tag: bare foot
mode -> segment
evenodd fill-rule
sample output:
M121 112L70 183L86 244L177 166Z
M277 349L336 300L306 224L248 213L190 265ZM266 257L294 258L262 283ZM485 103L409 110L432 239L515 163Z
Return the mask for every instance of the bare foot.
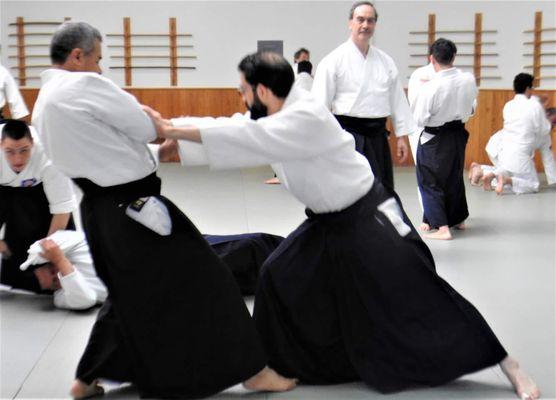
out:
M277 177L272 177L274 178L269 179L264 182L266 184L281 184L281 183Z
M419 227L419 230L427 232L431 231L431 229L430 225L426 223L422 223Z
M467 228L465 222L462 222L462 223L455 225L454 228L458 230L466 230Z
M483 189L487 191L492 191L492 185L491 187L492 181L495 177L496 176L492 173L487 173L489 174L484 175L482 180L483 182Z
M476 164L471 170L470 181L471 185L475 186L479 186L479 183L483 177L483 171L479 164L473 163Z
M540 398L540 391L535 383L530 376L527 375L520 367L517 361L508 356L499 364L503 372L510 381L513 386L518 397L523 400L532 400Z
M104 393L104 388L98 384L98 379L93 381L89 386L84 382L78 379L76 379L72 385L70 392L70 395L75 399L83 399L103 395Z
M244 382L243 385L246 389L257 391L266 391L279 392L292 390L296 387L297 381L296 379L291 379L283 377L269 367L266 367L254 376Z
M502 194L504 190L504 185L508 184L512 185L512 181L510 177L507 177L503 175L498 175L497 178L497 185L495 190L497 195L502 195Z
M471 180L472 178L473 171L475 167L479 167L480 165L478 163L474 162L472 162L469 169L468 174L468 179Z
M424 237L429 239L444 240L449 240L453 239L448 226L443 226L438 229L438 231L424 235Z
M165 139L165 141L160 145L159 150L159 160L162 162L166 162L175 161L177 157L179 160L178 145L177 140L171 139Z

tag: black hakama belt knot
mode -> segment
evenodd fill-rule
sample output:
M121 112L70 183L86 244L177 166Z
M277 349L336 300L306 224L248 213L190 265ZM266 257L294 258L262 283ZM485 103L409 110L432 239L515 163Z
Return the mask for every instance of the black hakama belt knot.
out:
M469 135L461 121L451 121L439 127L426 127L424 132L436 135L423 144L419 141L417 152L416 174L424 209L423 221L433 228L444 226L452 226L462 223L469 215L465 192L463 173L465 161L465 150Z
M259 372L266 364L266 356L254 324L231 274L186 216L169 200L159 195L160 180L153 174L136 182L104 188L84 179L75 179L84 192L81 210L84 227L98 275L108 287L109 297L100 312L77 370L77 377L88 383L97 378L136 383L141 397L164 397L197 398L211 395L245 380ZM126 203L145 196L155 196L166 205L172 222L172 233L168 236L161 236L125 215Z
M334 115L342 127L344 129L353 135L355 140L356 150L366 157L376 178L380 180L385 187L390 191L394 190L393 168L390 148L388 140L389 133L386 127L387 118L361 118L342 115Z
M412 229L401 233L380 209L393 197L376 181L368 194L345 210L333 213L317 214L307 211L309 216L272 254L263 267L256 295L254 317L269 356L269 365L286 376L294 376L309 384L328 384L361 380L381 392L391 392L418 385L438 385L500 362L507 355L478 311L436 273L433 260L429 250L411 225L398 201L404 222Z

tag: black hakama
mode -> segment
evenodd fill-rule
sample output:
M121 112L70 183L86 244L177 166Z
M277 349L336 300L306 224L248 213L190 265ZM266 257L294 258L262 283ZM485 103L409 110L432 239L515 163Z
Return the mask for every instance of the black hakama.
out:
M84 193L81 209L83 223L97 274L107 286L109 297L100 312L77 370L76 377L87 383L99 378L134 382L142 397L164 397L197 398L211 395L245 380L258 373L266 364L266 356L256 329L232 275L187 217L169 200L160 196L160 180L153 174L144 179L126 184L102 188L85 179L75 179ZM143 196L155 196L167 206L173 226L171 236L161 236L126 216L125 209L131 201Z
M28 257L27 251L34 242L47 236L52 219L49 207L49 203L44 191L43 183L29 187L18 187L0 186L0 226L5 223L5 232L4 239L11 252L11 256L2 260L0 283L16 288L39 292L44 292L41 288L37 279L32 271L22 271L18 268ZM70 218L69 227L73 228L73 222Z
M383 186L394 192L394 183L392 159L388 140L389 132L386 128L386 118L359 118L342 115L335 115L342 128L354 136L355 140L356 150L366 157L376 178L382 182Z
M262 269L255 301L254 319L267 350L269 365L285 376L294 376L308 384L328 384L359 380L382 392L391 392L418 385L438 385L500 362L507 354L479 312L436 273L430 251L413 228L410 233L402 237L383 213L376 207L390 197L380 183L376 182L370 192L353 205L340 212L319 215L308 212L309 218L287 238L269 258Z
M229 269L234 277L240 289L242 295L254 295L259 275L260 270L265 261L284 239L283 237L264 233L247 233L249 234L226 235L203 235L212 248L215 252Z
M440 127L426 127L425 132L436 135L424 144L419 143L417 150L417 180L422 198L424 213L423 222L428 224L433 228L444 226L452 226L462 223L469 215L465 193L465 188L463 174L465 159L465 149L469 135L461 121L452 121Z

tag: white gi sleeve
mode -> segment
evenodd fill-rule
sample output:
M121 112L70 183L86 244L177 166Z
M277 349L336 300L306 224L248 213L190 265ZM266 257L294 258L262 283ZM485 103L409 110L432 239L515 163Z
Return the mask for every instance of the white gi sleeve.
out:
M434 93L432 89L432 83L427 83L422 86L418 92L412 105L413 117L415 122L418 126L425 127L428 123L433 112Z
M0 72L0 74L4 82L4 92L6 97L6 101L8 104L12 118L19 119L29 115L29 112L24 101L14 80L10 72L3 67L0 66L4 70Z
M85 106L91 112L93 117L108 125L113 127L120 131L124 135L132 139L142 143L147 143L155 140L157 136L153 122L143 110L135 97L121 89L112 81L101 76L91 75L85 81L84 89L87 93L87 96L76 96L76 101L86 103Z
M58 273L58 277L62 288L54 293L54 305L58 308L78 310L81 309L86 309L93 306L97 303L97 296L95 291L88 286L81 273L75 269L73 272L65 276Z
M392 62L391 69L391 82L389 90L389 97L392 123L397 137L413 134L417 129L410 110L408 101L402 86L396 66Z
M41 180L43 184L43 188L49 203L50 214L62 214L69 213L77 209L77 202L73 187L70 179L61 172L48 160L43 166Z
M326 106L328 110L332 110L332 103L334 99L336 91L336 81L335 74L336 76L334 65L330 59L326 58L319 63L316 71L311 91L312 95L319 101L320 101Z

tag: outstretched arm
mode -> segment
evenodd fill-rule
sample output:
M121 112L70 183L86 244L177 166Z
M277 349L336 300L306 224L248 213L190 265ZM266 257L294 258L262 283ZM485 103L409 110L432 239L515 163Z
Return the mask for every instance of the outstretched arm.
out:
M161 114L153 109L143 104L143 109L152 120L155 126L158 136L163 138L181 140L186 140L198 143L202 143L200 131L196 126L188 126L174 127L170 120L162 118Z

